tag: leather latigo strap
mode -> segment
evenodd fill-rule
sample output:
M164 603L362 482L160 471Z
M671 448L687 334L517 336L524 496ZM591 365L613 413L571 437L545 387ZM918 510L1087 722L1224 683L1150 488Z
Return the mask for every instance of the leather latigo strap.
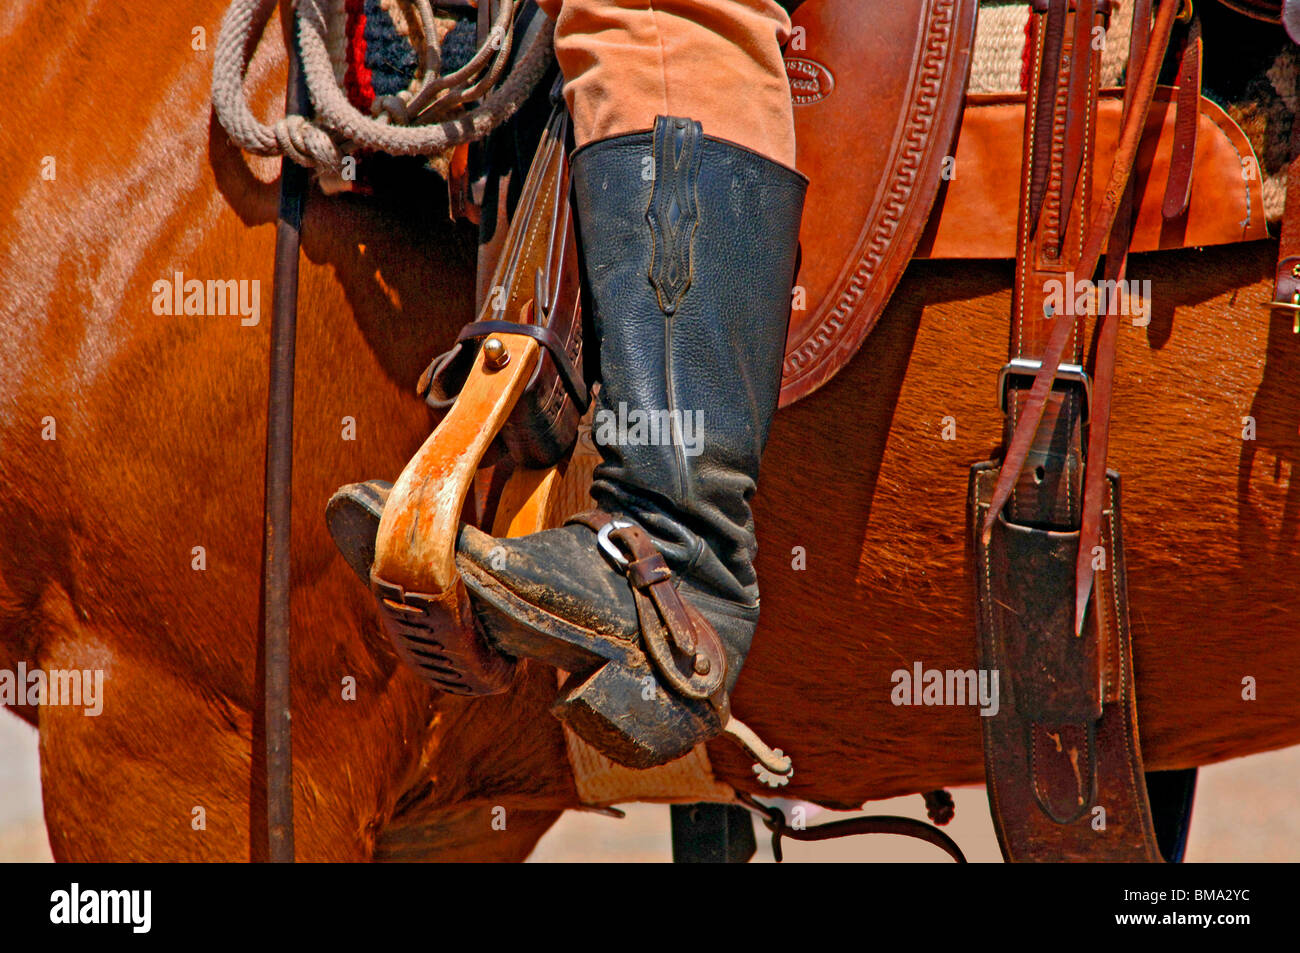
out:
M1019 489L1032 493L1033 487L1023 485L1038 472L1024 467L1039 433L1057 431L1046 411L1051 404L1057 417L1064 401L1053 393L1053 386L1070 342L1077 363L1081 350L1080 331L1083 315L1074 321L1049 319L1042 312L1047 297L1046 280L1069 278L1091 280L1129 184L1158 75L1181 0L1162 0L1133 88L1132 106L1122 125L1120 139L1100 208L1084 233L1084 208L1078 193L1090 187L1086 168L1078 178L1079 187L1074 198L1057 196L1057 205L1072 201L1079 213L1068 218L1079 225L1060 237L1049 231L1060 218L1047 214L1049 233L1041 233L1042 219L1024 219L1020 232L1016 283L1013 293L1012 357L1038 362L1031 388L1022 405L1017 394L1011 405L1005 463L992 503L991 516L995 517ZM1064 141L1065 122L1057 121L1049 139L1038 126L1026 132L1024 169L1031 170L1035 155L1045 148L1062 155L1063 165L1081 161L1085 144L1094 131L1089 122L1077 142ZM1036 0L1034 23L1036 61L1042 62L1046 17L1037 11ZM1092 76L1088 112L1095 115L1098 50L1093 50L1088 62ZM1068 77L1058 74L1051 88L1063 114ZM1036 115L1042 70L1031 81L1029 115ZM1046 0L1052 6L1069 0Z
M1162 211L1165 220L1172 222L1186 214L1190 201L1192 174L1198 128L1203 54L1201 24L1199 17L1193 15L1184 34L1180 39L1175 128L1175 143Z
M569 199L569 170L567 158L568 117L563 105L557 102L543 132L503 241L493 251L499 253L478 320L464 327L452 349L436 357L422 375L416 388L433 408L446 411L454 402L484 338L500 332L531 336L543 346L541 361L501 433L501 441L519 465L542 470L566 458L577 438L579 420L590 402L582 371L582 338L577 240Z
M1163 0L1149 31L1151 0L1137 0L1130 63L1141 65L1131 77L1116 155L1100 206L1090 215L1090 158L1094 147L1100 53L1090 42L1094 29L1105 24L1105 5L1085 0L1035 0L1033 24L1034 61L1026 113L1021 214L1012 318L1011 359L1001 378L1007 452L1000 466L992 461L974 468L971 487L982 664L1001 672L1003 696L998 714L983 719L988 790L1003 851L1009 860L1064 859L1158 860L1138 743L1116 481L1104 471L1117 321L1112 303L1101 301L1094 354L1096 389L1083 364L1088 308L1076 309L1076 282L1092 283L1104 247L1107 280L1123 280L1133 211L1132 175L1155 84L1181 0Z

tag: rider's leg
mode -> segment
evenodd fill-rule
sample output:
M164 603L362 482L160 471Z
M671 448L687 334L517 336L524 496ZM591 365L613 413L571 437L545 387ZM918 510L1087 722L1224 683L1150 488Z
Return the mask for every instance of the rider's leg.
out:
M795 141L791 100L781 51L790 31L789 18L775 0L540 0L539 5L556 21L555 50L565 81L565 94L579 147L595 140L652 129L656 115L686 116L701 122L706 134L747 147L789 167L795 163Z
M805 180L791 168L794 152L792 109L779 45L790 25L782 9L770 0L551 0L542 4L558 17L555 43L579 143L572 160L574 201L601 380L592 431L602 455L591 492L600 510L641 527L664 558L690 611L699 611L721 638L726 658L725 692L732 688L755 630L758 612L754 528L749 504L779 389ZM458 563L490 634L520 626L569 630L579 638L651 642L650 628L681 628L681 607L663 606L665 588L650 589L660 570L644 560L639 571L602 548L589 525L573 524L525 537L497 540L467 526L459 540ZM646 726L667 708L638 709L639 693L601 690L567 713L575 728L617 760L641 765L668 760L719 729L727 707L714 695L717 719L682 718L680 731ZM718 667L691 654L689 632L666 668L661 650L655 673L671 689L720 675ZM625 558L633 541L614 534ZM652 603L660 614L646 621Z

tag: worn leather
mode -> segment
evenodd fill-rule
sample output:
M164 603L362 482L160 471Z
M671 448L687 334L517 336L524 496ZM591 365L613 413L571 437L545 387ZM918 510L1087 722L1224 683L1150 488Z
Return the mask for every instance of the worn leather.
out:
M340 487L326 505L326 522L334 542L350 568L367 587L370 583L370 572L375 556L375 539L378 525L392 485L386 481L373 480Z
M625 579L617 573L597 547L595 535L586 525L572 524L523 536L498 539L470 525L462 526L457 545L457 563L473 592L478 572L488 573L521 599L580 625L599 635L634 643L638 632L635 601ZM512 637L506 635L503 627L513 622L493 614L483 614L490 634L498 645L512 643ZM556 584L557 571L566 574L562 587Z
M1179 38L1179 63L1175 139L1170 170L1162 210L1165 220L1176 220L1186 213L1190 200L1194 157L1197 143L1199 102L1201 97L1202 60L1203 56L1201 21L1194 13L1185 31Z
M1062 360L1082 366L1089 344L1088 313L1055 315L1048 297L1048 283L1069 275L1092 279L1104 242L1107 280L1123 280L1135 205L1132 174L1157 73L1172 26L1176 0L1161 0L1154 26L1148 34L1149 1L1137 0L1130 61L1143 64L1125 96L1121 136L1101 203L1093 208L1088 162L1096 137L1098 51L1085 57L1087 29L1100 14L1094 4L1080 1L1071 13L1063 0L1053 0L1033 20L1035 71L1026 110L1016 282L1012 310L1011 358L1042 364L1008 383L1004 460L973 467L969 513L975 556L978 629L981 667L1000 671L1003 696L998 713L983 722L989 797L1000 843L1007 860L1161 860L1145 786L1138 736L1117 476L1105 470L1117 314L1103 301L1092 340L1091 395L1081 381L1056 376ZM1054 32L1061 34L1060 70L1046 69ZM1031 198L1041 179L1040 213L1034 216Z
M1223 109L1202 96L1192 170L1192 183L1186 215L1172 222L1163 217L1163 203L1178 134L1176 90L1162 86L1156 90L1138 163L1136 205L1130 251L1139 252L1236 243L1267 238L1261 177L1242 176L1242 159L1253 154L1244 132ZM955 151L956 176L949 181L937 201L914 257L944 259L1014 259L1020 208L1019 174L1025 103L1025 94L977 94L968 98ZM1091 155L1093 181L1102 180L1112 165L1120 124L1122 90L1101 90L1095 147ZM1095 214L1102 196L1094 189L1091 214Z
M792 317L780 403L785 407L826 383L854 356L879 317L910 260L936 199L952 175L953 142L962 114L978 9L977 0L895 0L866 4L859 0L819 0L801 5L791 18L802 40L787 47L785 63L794 104L798 168L810 177L802 264L797 282L804 296Z
M483 258L494 257L492 276L476 322L466 326L451 349L435 358L416 386L428 403L437 410L447 410L455 401L484 338L515 324L544 344L541 362L498 438L516 462L525 467L543 469L567 458L577 438L579 419L586 409L588 394L577 370L583 364L577 251L569 199L569 170L565 154L569 120L562 105L555 105L544 129L503 241L482 251Z
M1110 474L1101 543L1106 553L1106 570L1098 572L1098 612L1090 613L1082 636L1075 637L1071 623L1075 552L1080 534L1013 525L999 518L990 542L983 542L979 530L987 514L997 476L997 465L985 464L972 470L969 512L976 562L980 666L1000 673L999 712L982 720L990 805L1003 854L1010 861L1108 860L1153 862L1161 860L1144 777L1137 718L1117 475ZM1182 806L1190 810L1190 790Z

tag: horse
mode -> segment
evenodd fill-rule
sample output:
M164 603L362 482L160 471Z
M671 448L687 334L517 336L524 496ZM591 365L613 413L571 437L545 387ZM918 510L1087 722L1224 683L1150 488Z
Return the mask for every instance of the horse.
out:
M0 217L3 228L0 421L0 669L102 670L106 699L97 718L71 706L11 704L11 711L39 728L43 801L56 860L264 860L267 850L258 623L268 312L168 315L164 293L187 280L234 282L251 297L270 291L278 163L242 157L211 117L209 52L226 0L137 4L104 18L87 9L18 0L0 37L2 60ZM434 423L414 388L422 368L474 314L474 235L420 177L367 197L312 194L303 227L293 510L293 749L299 860L522 860L563 811L582 807L559 724L547 711L556 689L554 670L528 662L508 693L471 699L437 693L401 666L378 625L372 598L334 551L323 518L324 503L341 482L397 474ZM979 715L975 708L895 706L890 673L907 668L972 669L976 650L965 516L967 468L1000 444L994 377L1003 360L1012 263L914 262L861 351L833 381L775 417L756 502L764 619L732 703L749 725L796 758L795 776L781 794L833 808L983 780ZM1299 666L1295 492L1299 337L1267 309L1275 242L1135 256L1129 276L1158 288L1149 326L1123 330L1111 459L1124 474L1135 671L1147 769L1179 769L1300 743L1300 701L1290 687ZM273 29L254 57L248 89L264 115L283 94L284 47ZM715 777L737 790L761 793L747 759L724 744L709 745ZM80 83L86 61L117 83Z

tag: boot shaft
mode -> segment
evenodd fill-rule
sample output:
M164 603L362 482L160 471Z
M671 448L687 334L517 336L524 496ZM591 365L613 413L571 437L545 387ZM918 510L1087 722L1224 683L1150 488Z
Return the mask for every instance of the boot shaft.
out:
M591 143L573 154L572 171L586 294L602 384L593 416L593 436L604 460L596 470L592 493L601 508L631 515L648 530L675 570L692 586L730 602L753 605L758 600L753 568L755 541L750 504L771 419L777 405L806 179L800 174L738 145L704 135L698 122L661 116L653 131Z

